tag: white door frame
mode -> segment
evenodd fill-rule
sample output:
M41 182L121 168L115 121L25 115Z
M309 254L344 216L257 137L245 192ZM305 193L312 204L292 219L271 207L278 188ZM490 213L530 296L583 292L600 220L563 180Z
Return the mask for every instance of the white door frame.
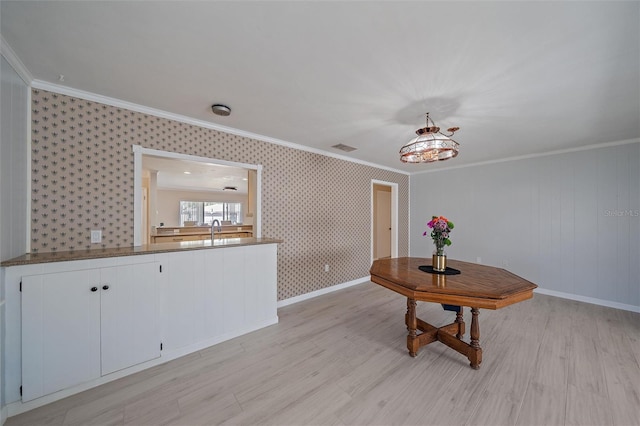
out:
M389 182L371 179L371 192L370 197L371 213L370 217L371 227L371 242L370 253L371 263L374 259L374 216L375 212L374 199L374 185L379 185L386 186L391 188L391 257L393 258L398 257L398 184L393 182Z

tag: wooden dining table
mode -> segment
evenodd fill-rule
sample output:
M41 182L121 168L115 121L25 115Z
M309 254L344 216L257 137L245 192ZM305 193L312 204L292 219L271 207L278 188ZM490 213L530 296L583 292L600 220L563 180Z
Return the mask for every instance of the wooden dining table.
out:
M412 357L417 356L419 348L433 342L438 341L466 356L472 368L478 369L482 361L482 349L480 345L479 312L480 308L496 310L532 298L536 285L504 269L461 261L447 260L447 267L460 271L460 274L452 275L425 272L419 268L431 266L431 258L403 257L379 259L374 261L370 269L371 281L407 297L407 310L405 316L405 323L408 329L407 346L409 353ZM458 307L455 322L438 328L416 317L416 301L431 302ZM469 342L464 342L465 326L463 315L464 307L470 307L472 316Z

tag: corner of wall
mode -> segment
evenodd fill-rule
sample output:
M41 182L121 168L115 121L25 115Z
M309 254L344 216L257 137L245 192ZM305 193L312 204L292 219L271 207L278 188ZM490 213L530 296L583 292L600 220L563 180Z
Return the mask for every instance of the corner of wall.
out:
M29 209L30 155L29 143L30 139L30 89L31 77L24 66L4 39L0 36L2 94L1 95L3 107L0 116L0 121L3 128L3 138L0 148L2 155L2 163L0 187L2 187L0 222L0 260L4 260L26 253L29 247ZM8 408L6 404L6 361L7 355L6 334L5 275L4 268L0 271L0 425L4 424L8 416ZM9 131L4 132L5 126ZM12 135L8 139L5 135ZM23 169L27 172L22 174Z

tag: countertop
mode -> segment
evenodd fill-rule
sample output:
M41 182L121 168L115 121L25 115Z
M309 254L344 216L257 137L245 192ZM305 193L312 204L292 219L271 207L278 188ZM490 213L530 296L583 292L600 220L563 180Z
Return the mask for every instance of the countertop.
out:
M196 235L209 234L211 231L211 226L187 226L185 227L158 227L152 230L151 235L156 237L173 236L179 236ZM219 228L216 227L215 235L230 233L253 233L253 225L223 225Z
M115 257L172 252L187 250L212 249L253 245L281 243L282 240L267 238L229 238L225 239L216 239L213 244L208 240L161 243L146 245L115 248L102 248L82 250L50 252L32 253L28 253L18 257L1 262L0 266L4 267L13 266L57 262Z
M167 233L169 232L162 233L158 233L151 235L154 237L175 237L184 236L197 235L210 234L210 228L207 228L203 230L182 230L178 233ZM229 230L215 231L215 235L233 234L242 233L252 233L252 230L248 229L249 230Z

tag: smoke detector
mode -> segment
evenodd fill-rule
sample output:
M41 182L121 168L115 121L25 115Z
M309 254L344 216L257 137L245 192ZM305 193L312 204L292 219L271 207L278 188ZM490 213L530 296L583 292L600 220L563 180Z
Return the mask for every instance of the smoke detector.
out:
M215 104L211 106L213 113L220 116L229 116L231 112L231 110L228 106L221 104Z

